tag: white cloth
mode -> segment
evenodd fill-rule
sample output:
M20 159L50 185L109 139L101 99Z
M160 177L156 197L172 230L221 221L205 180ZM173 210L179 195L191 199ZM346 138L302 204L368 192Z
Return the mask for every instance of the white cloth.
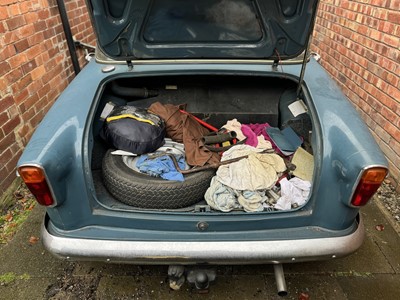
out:
M299 207L306 203L310 192L311 187L311 183L309 181L305 181L299 178L295 177L288 180L284 178L280 181L281 191L281 197L277 201L275 205L275 209L280 210L290 210L295 202Z
M234 190L224 185L218 181L216 176L214 176L211 181L210 186L207 190L205 194L205 199L208 205L212 208L219 211L225 212L229 212L235 209L240 209L240 205L236 198L236 194Z
M223 154L221 161L225 161L231 159L247 155L248 157L240 160L236 162L220 166L216 173L218 180L225 185L233 189L242 191L247 190L252 191L270 189L276 182L278 178L277 174L286 170L285 164L282 158L276 154L258 153L263 150L246 145L236 145Z
M219 211L225 212L229 212L236 209L242 209L249 212L263 211L263 202L268 199L265 195L265 191L237 191L219 182L216 176L214 176L211 181L210 187L208 189L205 194L205 199L208 205L212 208Z
M271 149L273 148L271 142L266 140L265 139L263 135L260 135L257 137L258 143L256 147L256 148L261 149Z
M232 119L234 120L230 120L224 125L222 127L229 131L233 131L236 132L236 138L240 141L245 139L247 137L242 133L241 128L241 123L236 120L238 119Z
M253 212L262 211L264 210L263 203L269 198L265 196L265 191L238 191L238 201L239 203L243 208L246 212Z

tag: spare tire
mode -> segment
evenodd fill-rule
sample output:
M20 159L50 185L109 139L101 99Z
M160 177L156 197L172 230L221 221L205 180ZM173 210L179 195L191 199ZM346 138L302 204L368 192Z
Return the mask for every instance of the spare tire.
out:
M106 187L111 194L118 200L123 203L140 208L163 209L173 209L187 207L196 203L204 199L204 195L210 184L211 179L215 174L215 170L211 169L184 175L184 182L174 181L170 181L150 176L131 169L124 162L122 156L110 154L112 150L108 150L104 157L102 166L103 178Z

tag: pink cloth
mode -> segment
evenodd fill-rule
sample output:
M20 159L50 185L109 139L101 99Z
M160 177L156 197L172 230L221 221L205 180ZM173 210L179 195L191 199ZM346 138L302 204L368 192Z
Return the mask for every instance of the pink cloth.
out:
M274 150L278 153L280 153L279 149L277 147L267 133L265 129L271 127L268 123L261 124L257 123L253 124L243 124L241 127L243 134L247 137L246 144L249 145L256 147L258 146L257 136L261 135L263 136L265 140L270 142Z
M246 125L242 125L241 128L241 130L244 135L247 139L246 138L245 144L250 146L257 147L258 143L257 135L256 135L250 127L251 126Z

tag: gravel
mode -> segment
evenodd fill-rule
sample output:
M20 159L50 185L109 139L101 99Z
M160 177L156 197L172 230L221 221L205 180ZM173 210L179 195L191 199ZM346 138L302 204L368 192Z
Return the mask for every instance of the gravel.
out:
M387 211L389 216L390 215L391 216L393 221L399 226L400 226L400 195L397 191L396 193L395 187L391 184L389 180L385 180L385 181L377 192L376 197L378 201L383 204L383 206Z

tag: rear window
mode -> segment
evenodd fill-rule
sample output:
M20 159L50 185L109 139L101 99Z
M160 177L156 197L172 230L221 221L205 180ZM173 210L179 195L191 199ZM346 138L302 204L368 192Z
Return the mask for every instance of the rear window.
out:
M217 43L226 42L256 42L262 39L263 33L260 24L258 10L254 5L255 1L247 0L236 1L232 0L223 0L219 1L211 0L201 0L197 1L189 0L154 0L150 8L143 32L143 37L147 43L188 43L213 42Z

